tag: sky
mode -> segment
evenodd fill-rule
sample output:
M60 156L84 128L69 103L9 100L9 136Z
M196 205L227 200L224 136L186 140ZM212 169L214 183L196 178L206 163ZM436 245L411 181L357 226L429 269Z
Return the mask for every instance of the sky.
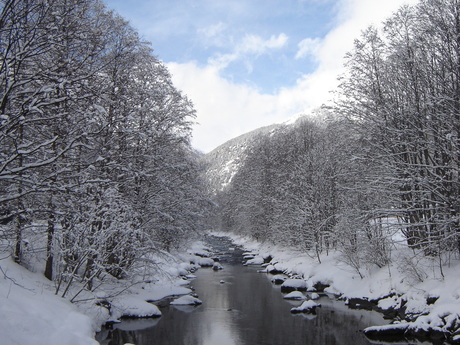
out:
M157 57L165 63L171 73L174 84L193 102L197 117L193 129L192 146L202 152L207 153L228 140L257 128L287 121L301 114L307 114L329 101L338 84L337 77L342 73L345 54L352 49L354 39L359 38L360 32L370 25L379 25L403 4L416 2L417 0L155 0L105 0L107 7L116 11L136 28L142 39L150 41Z

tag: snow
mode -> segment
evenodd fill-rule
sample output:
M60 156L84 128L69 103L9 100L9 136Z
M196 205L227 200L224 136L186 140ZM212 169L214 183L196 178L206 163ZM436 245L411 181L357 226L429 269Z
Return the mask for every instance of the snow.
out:
M249 259L246 263L248 265L262 265L264 262L264 258L261 256L254 256L254 257Z
M75 306L63 299L55 296L52 292L54 285L39 274L35 274L16 264L9 259L5 259L0 262L3 273L0 273L0 343L15 345L29 344L40 345L59 345L63 344L74 345L84 345L99 344L93 339L94 331L91 318L80 313Z
M276 269L274 265L269 264L269 265L266 266L266 272L269 273L275 271Z
M402 323L389 324L387 325L377 326L367 327L365 330L365 332L379 330L391 330L395 329L404 330L408 328L409 324L404 322Z
M140 282L134 276L132 281L108 280L93 292L84 291L78 296L79 302L71 303L66 299L55 295L55 283L47 280L39 270L43 266L36 263L32 266L37 272L32 272L17 264L4 252L0 252L0 340L0 344L17 345L33 344L38 345L99 345L94 336L106 321L116 321L122 317L160 317L162 312L151 301L157 301L169 296L187 295L193 292L188 288L181 285L189 283L181 276L193 277L190 272L196 270L196 265L190 264L190 258L203 259L185 254L163 255L153 258L162 273L153 275L150 281L145 281L149 276L140 277ZM204 253L208 252L200 242L193 249ZM76 286L68 292L68 297L73 296L80 287Z
M112 327L114 328L112 329L118 329L123 331L127 331L140 330L150 328L154 326L159 322L159 318L143 318L141 319L126 319L119 323L114 323Z
M157 317L161 316L161 312L158 307L151 303L149 303L135 295L126 295L122 297L117 297L111 300L112 310L117 310L117 319L121 317L151 317L155 316Z
M379 300L378 305L379 308L383 310L387 310L395 307L396 306L400 305L400 298L393 296L394 297L390 297L383 299Z
M306 299L305 295L303 295L303 293L299 291L292 291L284 296L283 298L286 299L298 300L302 300Z
M305 290L307 289L307 284L305 280L301 279L288 279L280 286L283 288L290 288L298 290L302 289Z
M283 272L282 266L281 268L278 264L269 264L266 266L266 270L268 273L272 273Z
M302 306L296 307L291 309L291 312L313 312L316 308L321 306L321 305L311 300L307 300L309 301L305 301L300 305Z
M287 278L283 276L277 275L276 275L270 280L274 283L283 283Z
M197 305L202 304L202 301L199 299L195 297L189 295L185 295L185 296L180 297L172 302L171 301L171 305Z
M310 296L311 299L314 300L318 299L320 298L319 294L315 293L311 293Z
M210 258L197 258L196 263L202 267L212 267L214 264L214 260Z
M215 262L213 265L213 269L215 270L219 270L223 269L223 267L219 262Z
M202 257L207 257L211 256L212 253L210 249L201 241L197 241L192 244L190 249L188 252L191 254L196 255Z
M225 233L237 244L243 246L244 250L255 254L260 253L270 253L276 265L277 270L283 271L290 277L302 277L303 279L289 279L282 285L299 284L309 286L308 291L313 291L312 287L318 282L329 285L324 292L347 298L362 298L378 301L378 307L383 310L400 307L405 300L406 315L413 316L414 322L410 323L411 329L438 329L447 331L460 325L460 259L450 258L448 264L444 265L442 275L439 269L439 261L422 255L416 258L416 267L424 274L418 275L407 262L414 254L401 239L394 247L392 253L393 263L384 267L368 266L362 267L363 278L342 260L339 252L331 251L320 254L320 264L316 258L316 253L310 253L290 247L258 242L246 237ZM427 297L440 297L432 304L427 304ZM400 234L395 231L394 238L399 238ZM419 276L423 277L423 281L418 280Z

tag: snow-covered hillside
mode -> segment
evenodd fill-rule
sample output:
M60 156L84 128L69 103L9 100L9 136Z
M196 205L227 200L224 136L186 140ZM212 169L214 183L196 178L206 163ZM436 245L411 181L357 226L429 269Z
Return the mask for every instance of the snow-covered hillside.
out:
M223 190L228 187L239 168L243 166L248 154L255 145L263 139L277 132L281 131L288 126L293 124L293 122L282 124L276 124L260 128L232 139L221 145L204 156L204 160L207 167L205 175L213 194Z

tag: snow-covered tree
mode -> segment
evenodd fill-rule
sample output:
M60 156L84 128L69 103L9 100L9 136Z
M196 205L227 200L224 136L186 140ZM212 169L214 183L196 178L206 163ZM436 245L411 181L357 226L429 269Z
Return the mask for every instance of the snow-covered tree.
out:
M162 247L171 248L200 229L207 205L201 187L200 168L189 142L191 121L195 114L191 102L174 87L167 69L153 54L149 44L141 41L133 28L122 18L110 11L98 0L50 0L30 1L2 0L0 23L0 121L0 215L8 230L6 237L10 241L13 254L18 262L24 262L24 253L32 247L46 248L45 276L60 282L57 289L65 296L68 287L78 276L86 288L92 289L93 279L107 273L119 278L126 276L136 260ZM26 250L24 244L31 233L35 243Z

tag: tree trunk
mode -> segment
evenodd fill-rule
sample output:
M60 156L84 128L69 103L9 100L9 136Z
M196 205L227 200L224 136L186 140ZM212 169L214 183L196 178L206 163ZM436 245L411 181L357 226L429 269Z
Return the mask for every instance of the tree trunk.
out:
M54 257L52 249L53 247L53 241L55 229L54 220L54 215L50 214L48 221L47 236L47 258L45 266L45 270L44 274L47 279L52 280L53 276L53 261Z

